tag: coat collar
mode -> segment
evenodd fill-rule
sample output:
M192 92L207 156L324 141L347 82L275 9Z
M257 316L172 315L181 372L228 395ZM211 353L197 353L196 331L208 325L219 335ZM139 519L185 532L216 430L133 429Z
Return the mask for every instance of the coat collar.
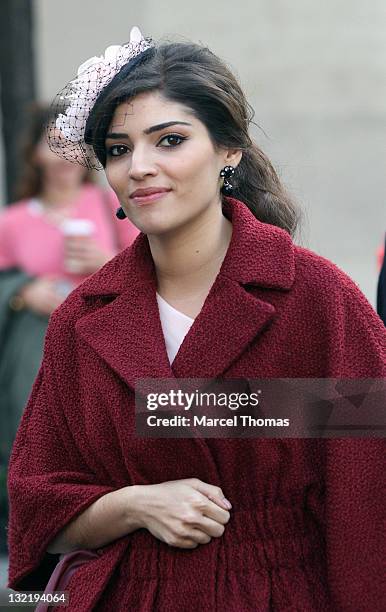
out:
M171 367L168 360L156 299L156 275L146 234L140 234L133 245L118 255L102 269L83 283L78 293L85 299L109 297L110 302L81 317L76 324L77 332L133 389L138 378L209 378L219 376L243 351L246 347L274 319L275 309L273 305L256 297L243 286L254 285L272 289L289 290L294 282L295 270L294 246L289 235L279 228L259 222L242 202L226 197L223 209L233 226L231 242L219 273L199 314L186 337Z
M220 272L224 276L242 284L252 284L267 288L290 289L294 279L295 269L294 246L290 235L280 228L258 221L244 203L232 198L224 198L223 212L232 221L233 231L231 241ZM106 266L83 283L81 287L81 294L85 297L118 295L126 292L129 285L155 281L155 271L147 237L141 233L130 248L125 250Z

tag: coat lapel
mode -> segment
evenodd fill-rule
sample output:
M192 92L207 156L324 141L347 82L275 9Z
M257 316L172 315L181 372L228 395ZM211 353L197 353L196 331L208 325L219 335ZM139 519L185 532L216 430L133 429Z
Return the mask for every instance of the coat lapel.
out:
M251 286L256 286L280 290L289 290L293 283L295 273L293 244L289 235L279 228L259 222L243 203L227 197L223 207L224 214L231 220L233 228L231 243L218 275L209 293L202 309L188 333L172 365L173 373L180 378L212 378L221 375L239 356L274 320L276 312L272 304L257 298L247 288Z
M156 282L147 237L141 234L131 248L125 250L119 255L114 269L100 278L93 277L84 285L83 298L87 300L91 298L108 298L110 302L79 319L76 325L77 332L110 366L124 381L134 389L138 378L173 378L174 376L169 363L156 300Z
M229 367L258 335L262 333L275 318L275 309L273 305L254 296L248 289L250 285L288 291L293 284L295 272L293 243L289 235L281 229L259 222L243 203L227 197L224 204L224 213L232 222L233 230L231 242L220 270L201 311L184 340L171 368L167 355L156 298L156 276L147 237L141 233L131 248L125 250L103 269L82 285L83 299L108 298L110 303L104 303L78 320L76 327L80 336L133 388L139 378L212 378L218 376Z
M218 276L202 309L188 333L172 365L175 376L179 378L213 378L219 376L245 349L256 336L263 331L273 318L275 311L273 306L256 298L237 283L223 276Z
M86 342L96 351L127 384L134 388L136 381L140 378L173 378L167 354L153 287L147 283L126 291L109 304L102 308L81 319L77 324L77 331Z

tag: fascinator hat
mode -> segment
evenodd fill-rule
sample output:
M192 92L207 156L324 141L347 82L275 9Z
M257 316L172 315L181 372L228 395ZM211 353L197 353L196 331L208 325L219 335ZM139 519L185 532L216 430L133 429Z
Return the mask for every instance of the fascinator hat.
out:
M115 77L122 72L142 54L149 49L153 48L154 44L150 38L144 38L138 27L133 27L130 33L130 41L122 45L112 45L107 48L103 56L93 56L79 66L76 77L69 82L56 96L52 104L53 118L47 126L47 138L50 149L59 156L70 161L78 163L90 169L101 169L102 167L95 154L92 146L86 143L85 138L88 118L98 98Z

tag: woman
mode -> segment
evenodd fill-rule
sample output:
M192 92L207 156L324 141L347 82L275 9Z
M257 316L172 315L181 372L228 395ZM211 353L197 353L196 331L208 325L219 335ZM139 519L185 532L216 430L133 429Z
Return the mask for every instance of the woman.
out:
M0 335L2 349L0 363L0 386L3 423L3 435L8 427L7 443L12 441L21 415L40 365L44 336L50 314L61 304L68 293L85 278L100 268L122 248L129 245L138 233L133 226L123 227L110 216L117 204L114 194L93 185L91 172L82 167L62 159L50 151L45 136L45 126L51 115L51 110L37 106L32 109L28 137L25 144L23 165L18 200L2 212L0 218Z
M154 45L134 28L128 45L106 49L105 57L88 59L69 88L69 106L49 132L51 145L58 153L91 165L101 165L121 204L121 212L143 232L133 244L74 292L51 318L43 361L13 451L9 481L11 505L10 538L10 588L43 588L51 571L49 553L65 555L49 587L61 586L70 593L70 610L360 610L379 610L385 594L381 584L380 527L385 508L379 486L383 476L384 443L379 440L258 439L145 439L135 435L135 387L138 380L152 378L360 378L385 376L386 335L383 325L353 282L331 263L293 244L290 235L296 224L296 214L269 161L248 137L249 109L238 83L223 63L207 49L193 44Z

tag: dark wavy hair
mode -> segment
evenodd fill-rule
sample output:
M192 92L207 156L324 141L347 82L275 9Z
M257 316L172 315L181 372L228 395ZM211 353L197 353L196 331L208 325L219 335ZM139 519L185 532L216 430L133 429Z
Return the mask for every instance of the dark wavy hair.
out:
M52 108L43 104L33 103L28 107L28 122L26 131L21 141L22 157L22 162L20 172L20 178L16 190L16 195L17 199L25 199L41 195L42 185L42 174L41 169L34 163L34 154L37 146L42 138L45 134L46 126L50 120L52 120L55 114ZM94 182L94 172L86 171L83 180L86 182Z
M244 202L258 220L281 228L294 235L300 216L300 212L281 183L277 174L269 159L250 137L249 128L255 114L237 80L225 63L206 47L194 43L176 42L161 44L144 52L125 65L98 97L88 118L85 133L86 143L92 146L103 168L106 164L105 137L117 105L143 92L158 91L167 99L184 104L206 127L215 147L242 149L242 158L232 179L234 197Z

